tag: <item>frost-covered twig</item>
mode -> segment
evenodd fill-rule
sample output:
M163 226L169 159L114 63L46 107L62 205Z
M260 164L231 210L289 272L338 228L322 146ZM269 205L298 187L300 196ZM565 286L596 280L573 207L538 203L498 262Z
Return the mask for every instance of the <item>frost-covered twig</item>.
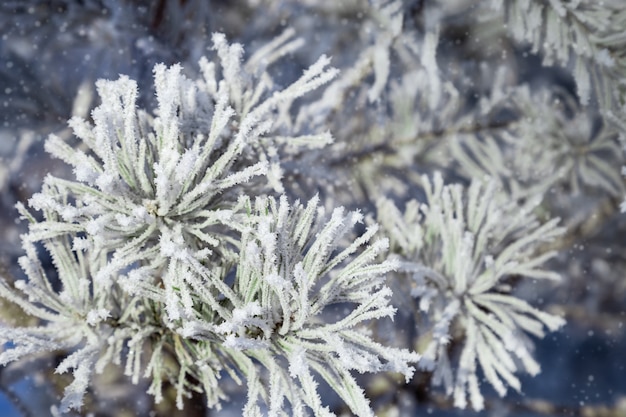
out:
M556 254L552 252L537 252L542 242L547 242L561 235L564 231L556 226L558 219L540 225L531 213L532 206L521 207L498 192L495 182L484 183L475 180L466 191L459 185L444 186L442 177L436 174L432 183L424 176L423 182L427 200L423 205L414 200L407 203L404 213L400 212L390 200L382 199L378 205L378 218L392 242L392 251L402 257L400 270L412 278L412 293L429 326L430 338L422 353L421 367L434 372L433 382L444 386L448 395L453 395L456 407L466 408L468 400L476 411L483 408L484 400L481 393L478 372L482 372L487 381L501 396L505 394L507 385L519 390L521 385L514 373L520 370L536 375L540 368L532 357L525 331L542 338L544 326L554 331L564 323L562 319L544 312L512 294L509 279L514 276L558 280L558 274L541 266ZM461 329L463 348L458 358L450 358L447 346L455 336L453 329Z

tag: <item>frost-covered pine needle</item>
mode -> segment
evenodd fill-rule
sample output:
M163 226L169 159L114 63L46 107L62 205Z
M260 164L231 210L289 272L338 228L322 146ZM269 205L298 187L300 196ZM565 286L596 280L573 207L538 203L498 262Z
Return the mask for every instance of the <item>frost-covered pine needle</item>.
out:
M393 252L402 257L400 270L412 278L412 294L430 326L426 329L418 329L424 334L430 330L430 340L423 349L421 367L434 373L433 382L444 386L448 394L453 396L455 405L464 409L469 404L478 411L485 406L478 381L483 377L502 397L509 386L519 391L520 383L515 373L522 370L536 376L540 369L531 354L531 345L524 333L543 338L545 326L553 332L564 324L563 319L539 310L510 292L510 277L559 280L559 275L542 267L556 253L540 251L542 244L550 241L564 233L556 218L540 225L532 213L532 204L521 206L507 199L507 195L499 191L495 181L474 181L466 190L460 185L444 185L442 177L436 173L433 180L423 177L426 201L423 205L412 199L402 214L390 200L383 199L378 202L378 217L384 231L390 236ZM453 328L462 330L462 349L458 358L449 358L448 346L454 335Z

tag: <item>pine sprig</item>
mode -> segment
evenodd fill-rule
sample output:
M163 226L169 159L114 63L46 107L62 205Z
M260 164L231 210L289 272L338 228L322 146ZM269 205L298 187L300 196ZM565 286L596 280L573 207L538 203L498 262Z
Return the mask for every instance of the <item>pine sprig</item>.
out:
M623 51L626 43L622 25L624 17L623 5L619 2L571 1L556 0L544 1L534 0L530 1L520 0L509 1L493 0L492 5L495 9L502 10L509 29L516 39L531 42L533 53L542 53L545 64L550 65L557 63L564 66L570 66L578 88L578 93L581 103L588 104L593 94L604 111L609 113L619 109L624 103L624 88L614 88L622 84L624 71L626 64Z
M323 211L317 207L318 199L314 198L304 206L299 203L292 205L283 197L278 201L272 198L258 198L250 207L250 222L242 237L242 245L234 289L235 297L227 299L227 304L232 304L224 317L207 316L197 312L194 320L184 324L183 333L188 338L206 340L216 337L224 339L224 347L235 358L234 350L260 361L269 373L273 385L268 399L256 384L261 384L260 373L250 373L247 378L249 397L243 415L255 415L258 400L267 402L272 415L304 415L303 403L317 415L334 415L322 405L312 371L320 375L341 397L356 415L373 415L366 398L349 371L368 372L392 371L403 373L409 380L415 369L409 364L418 362L419 356L407 351L386 347L374 341L360 330L368 321L392 316L396 310L388 305L390 292L384 285L384 276L396 267L392 262L377 263L376 258L386 247L386 242L376 243L362 250L374 234L369 232L337 255L336 250L351 229L362 217L358 212L344 214L343 209L336 209L325 224ZM335 317L334 305L351 306L343 317ZM194 305L214 302L198 294ZM289 363L289 373L277 371L285 360ZM278 392L275 385L293 388Z
M520 382L514 373L524 371L534 375L539 372L539 365L533 360L525 331L539 337L544 337L544 326L553 332L565 323L562 319L537 309L510 293L509 280L514 277L559 280L558 274L543 267L546 261L555 256L554 252L541 252L541 245L563 234L556 218L541 225L532 214L532 205L519 206L498 190L496 182L473 181L466 191L459 185L444 185L441 175L435 175L434 179L422 178L427 202L420 204L414 200L408 202L404 213L398 210L392 201L383 198L378 205L378 219L391 238L391 251L399 255L402 263L399 270L411 278L412 294L416 299L417 307L425 316L426 329L418 329L422 335L430 331L430 339L422 353L421 367L433 372L433 382L444 386L446 393L453 396L455 405L464 409L470 403L475 410L483 409L484 401L480 388L480 372L491 386L503 397L508 386L520 391ZM462 329L461 350L459 358L449 358L448 344L454 339L452 328Z

